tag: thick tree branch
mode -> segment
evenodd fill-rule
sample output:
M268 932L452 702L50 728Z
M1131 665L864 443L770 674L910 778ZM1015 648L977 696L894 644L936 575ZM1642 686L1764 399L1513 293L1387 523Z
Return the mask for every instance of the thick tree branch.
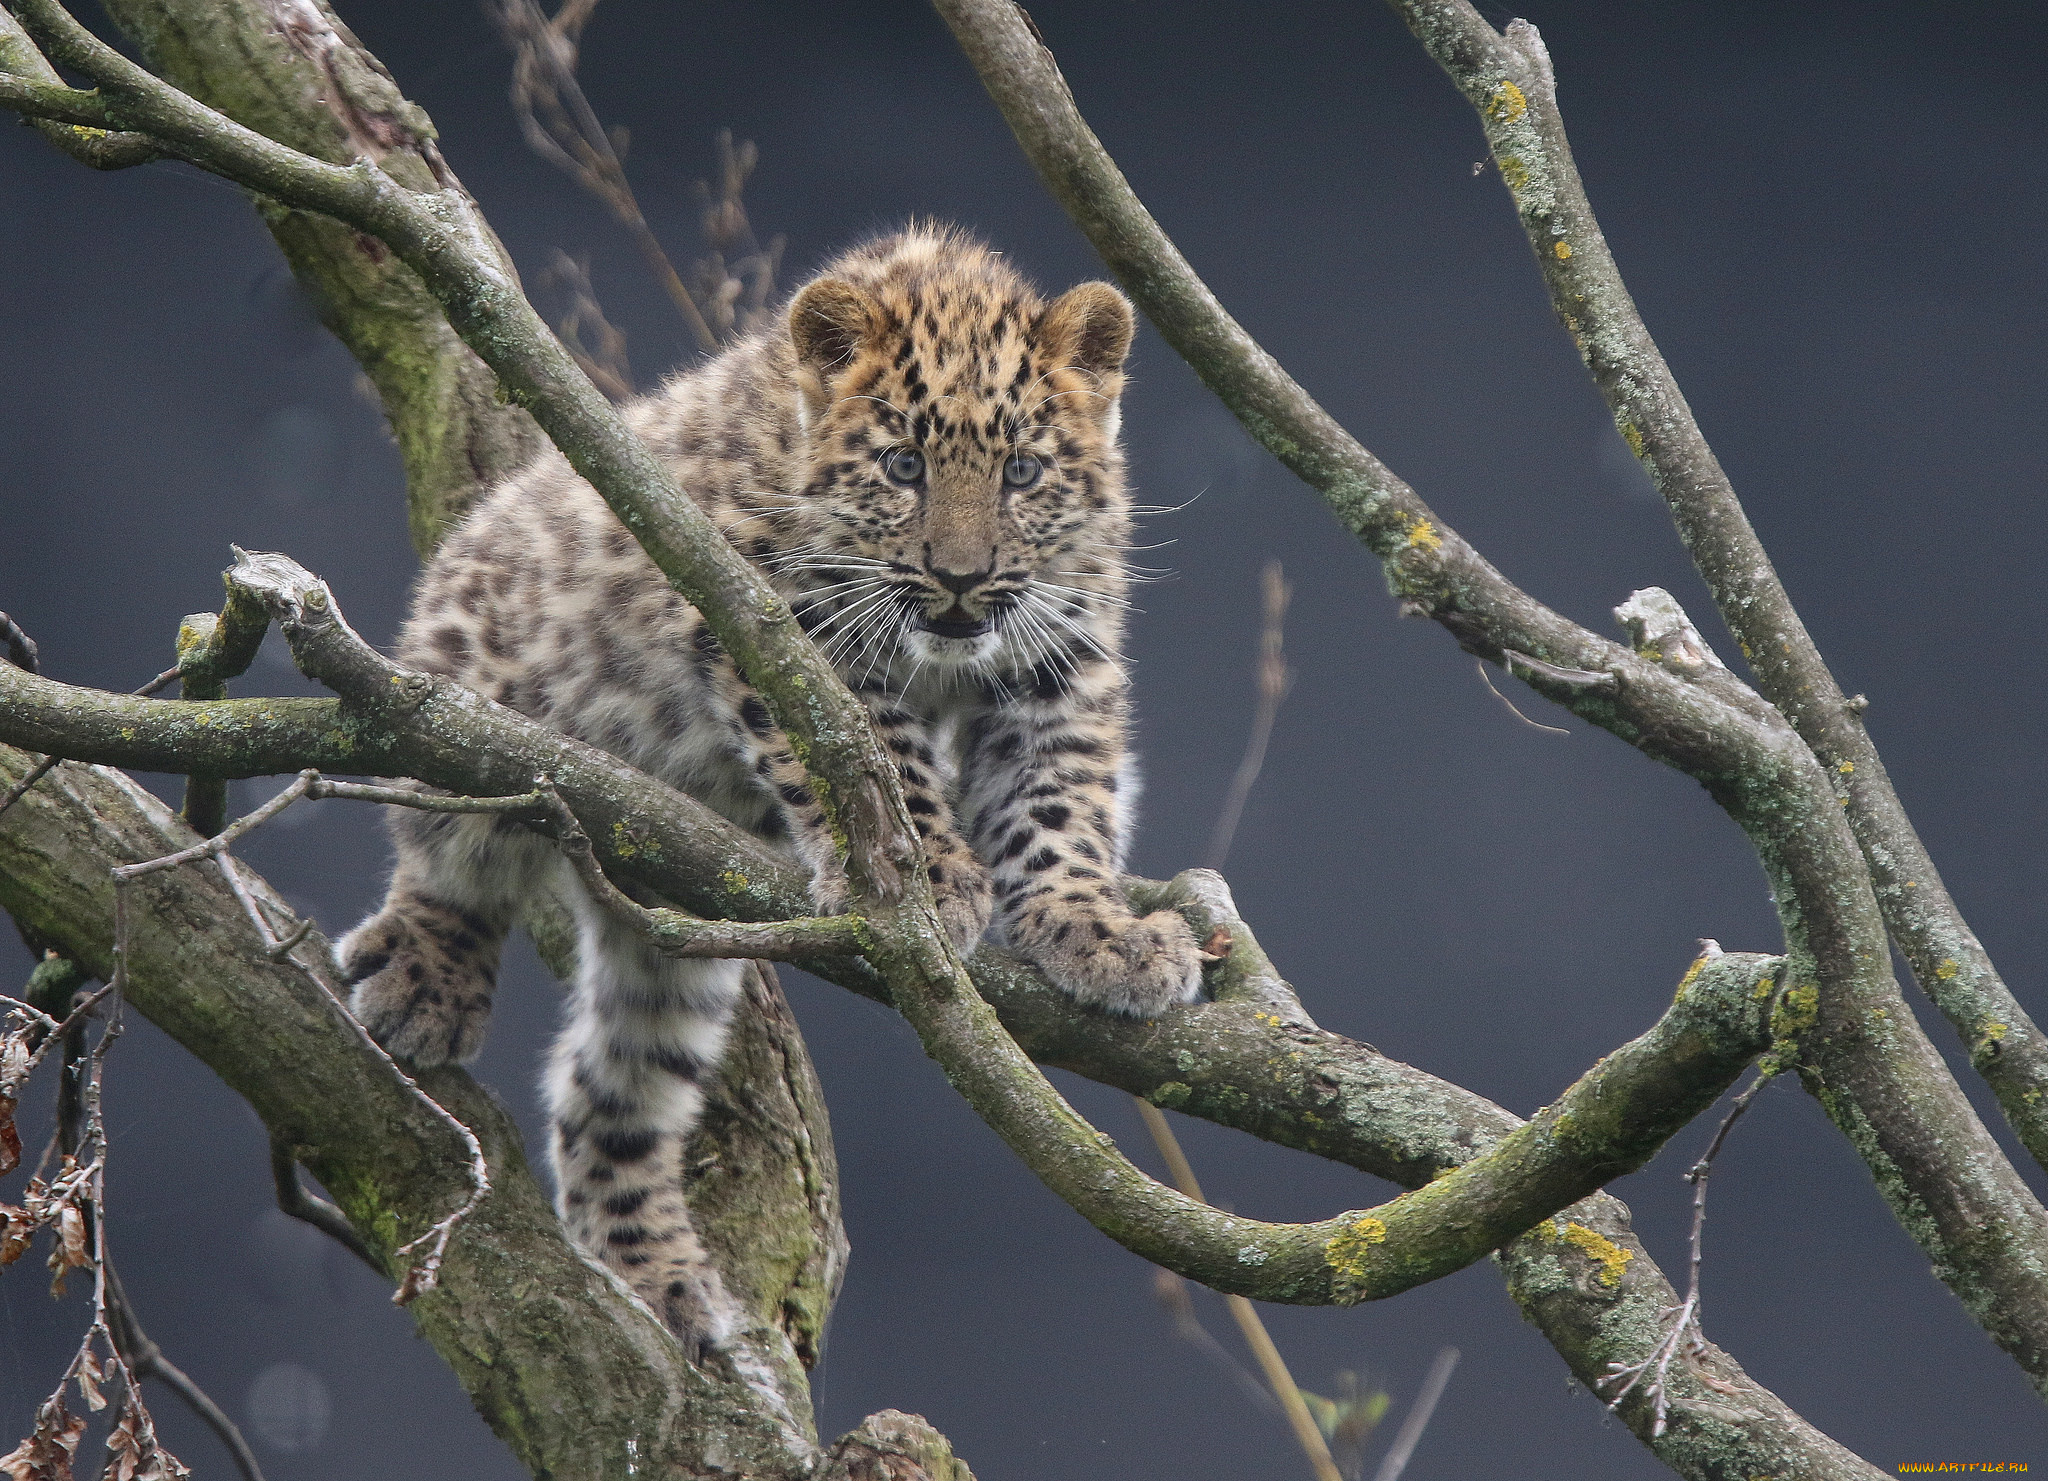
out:
M1804 1078L1857 1148L1898 1217L1972 1315L2048 1391L2048 1217L1984 1129L1898 993L1869 876L1831 785L1809 749L1779 714L1720 668L1649 649L1631 656L1537 603L1484 561L1404 483L1350 436L1228 315L1144 207L1081 117L1048 49L1011 0L934 0L1043 179L1167 340L1266 447L1321 494L1340 519L1382 559L1393 593L1446 627L1469 650L1499 663L1523 654L1527 680L1541 692L1662 761L1698 778L1748 834L1771 880L1786 932L1790 975L1812 1013L1790 1027ZM1609 674L1612 687L1583 679Z
M1486 1180L1491 1172L1511 1166L1546 1185L1549 1207L1571 1200L1632 1164L1636 1155L1612 1145L1571 1184L1566 1142L1578 1134L1579 1105L1617 1116L1633 1135L1647 1136L1643 1154L1689 1114L1683 1107L1658 1113L1649 1103L1666 1094L1709 1100L1768 1037L1768 1003L1747 996L1753 975L1731 1005L1751 1025L1747 1031L1722 1036L1717 1048L1691 1037L1699 1032L1680 1011L1648 1039L1612 1058L1532 1132L1513 1135L1511 1117L1486 1140L1509 1142L1487 1167L1431 1182L1436 1175L1469 1161L1482 1149L1481 1132L1470 1123L1448 1130L1409 1125L1379 1126L1364 1140L1382 1150L1361 1149L1351 1122L1369 1106L1443 1105L1448 1089L1350 1044L1316 1032L1258 954L1249 934L1213 888L1196 888L1196 894L1223 901L1221 915L1204 926L1223 925L1237 943L1219 981L1219 1003L1198 1013L1169 1015L1156 1025L1128 1024L1081 1011L1021 967L1004 968L995 953L982 953L982 981L989 996L1009 1009L1010 1023L1039 1054L1160 1100L1209 1114L1289 1143L1336 1155L1421 1188L1418 1204L1447 1195L1486 1204L1493 1190ZM304 663L348 691L375 696L405 691L408 677L358 643L335 614L330 596L311 603L312 583L290 574L277 562L267 578L276 590L296 592L298 604L328 614L318 621L287 628ZM1384 1232L1355 1219L1325 1240L1351 1236L1338 1248L1357 1268L1356 1290L1361 1296L1428 1272L1373 1270L1369 1260ZM1664 1046L1685 1045L1670 1064L1722 1064L1721 1079L1658 1072L1643 1078L1663 1085L1645 1101L1631 1098L1629 1073L1659 1053L1659 1033ZM1478 1250L1531 1222L1526 1213L1497 1206L1482 1211L1470 1241ZM1404 1081L1398 1094L1345 1094L1346 1115L1331 1115L1330 1086L1386 1073ZM1303 1067L1300 1097L1291 1108L1273 1110L1269 1092L1275 1062ZM1609 1336L1606 1344L1576 1343L1596 1373L1631 1350ZM453 708L442 721L452 754L478 757L497 748L457 734ZM647 782L645 796L631 806L651 827L660 829L661 789ZM531 723L471 700L466 712L515 729ZM1145 1044L1143 1067L1136 1073L1114 1069L1115 1053ZM524 743L570 752L575 745L536 727ZM785 871L780 883L785 908L797 908L802 888ZM1230 1055L1219 1054L1220 1026L1233 1022L1242 1031ZM1419 1145L1433 1149L1421 1157L1390 1156L1384 1148ZM1538 1263L1554 1271L1569 1244L1540 1257ZM1223 1264L1242 1263L1243 1242L1226 1250ZM1303 1054L1303 1039L1330 1046L1319 1054ZM1485 1116L1484 1103L1474 1101L1461 1114ZM1591 1249L1621 1248L1605 1233ZM1580 1326L1603 1336L1601 1322L1595 1317ZM1276 1044L1272 1028L1288 1024L1286 1037ZM536 757L529 752L521 771L531 774ZM395 714L381 717L387 727L404 724ZM1454 1248L1436 1258L1447 1263L1460 1253ZM669 793L685 811L696 805ZM1760 959L1733 959L1727 965L1747 965ZM1260 1108L1256 1119L1246 1117L1244 1107ZM1210 1272L1206 1277L1227 1285L1226 1277ZM1572 1236L1587 1246L1593 1234ZM39 682L23 675L23 688ZM197 734L220 730L216 722ZM1418 1096L1425 1085L1437 1093Z
M1846 697L1811 637L1628 291L1588 200L1566 137L1549 56L1535 26L1517 19L1502 36L1465 0L1392 0L1394 7L1479 113L1492 155L1514 199L1553 303L1631 448L1653 477L1761 691L1797 729L1839 787L1889 930L1905 953L1920 985L1953 1025L2012 1125L2037 1161L2048 1168L2048 1040L2013 997L1956 905L1902 806L1863 721L1864 704Z
M747 1083L740 1098L722 1081L713 1115L749 1124L748 1152L724 1166L725 1198L750 1200L756 1245L720 1248L755 1319L729 1371L692 1370L657 1320L599 1268L571 1250L523 1159L511 1121L464 1072L433 1071L422 1083L487 1143L494 1188L451 1246L438 1288L415 1303L415 1316L503 1438L537 1474L598 1479L627 1474L629 1465L676 1476L807 1476L815 1458L796 1351L817 1339L783 1305L784 1261L813 1240L790 1236L811 1221L803 1162L789 1158L791 1108L776 1101L777 1078ZM390 1274L396 1248L466 1196L466 1157L446 1129L360 1042L335 1000L296 966L271 961L218 873L179 868L139 880L128 984L132 1001L246 1097L296 1159L313 1171ZM195 841L161 804L117 773L70 766L28 795L0 826L0 905L97 974L110 970L112 887L105 861L160 857ZM741 1027L736 1063L754 1067L787 1012L760 1002ZM808 1282L820 1297L833 1288L844 1245ZM0 776L20 773L23 753L0 749ZM830 1146L809 1145L803 1158L830 1160ZM325 943L315 936L303 956L324 958ZM284 909L252 875L250 886Z

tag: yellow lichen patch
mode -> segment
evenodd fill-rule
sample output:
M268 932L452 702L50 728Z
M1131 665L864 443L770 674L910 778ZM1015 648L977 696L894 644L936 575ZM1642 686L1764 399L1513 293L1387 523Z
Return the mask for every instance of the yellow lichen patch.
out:
M1407 546L1433 552L1442 548L1442 538L1428 519L1403 515L1403 521L1407 530Z
M1375 1217L1363 1215L1354 1219L1325 1243L1325 1258L1340 1284L1358 1285L1363 1283L1369 1273L1368 1258L1372 1247L1386 1243L1388 1229L1383 1221Z
M1986 1025L1982 1038L1993 1043L2003 1040L2010 1033L2010 1026L2005 1023L1995 1021Z
M1568 260L1573 254L1570 245L1563 241L1557 241L1554 246L1554 254L1559 261Z
M1845 775L1852 774L1855 770L1854 762L1849 761L1845 761L1838 766L1838 773Z
M1794 1038L1817 1022L1818 1006L1818 990L1815 984L1804 984L1789 989L1773 1011L1771 1028L1775 1038L1782 1040Z
M1694 961L1683 976L1674 995L1674 1003L1683 1002L1689 989L1705 968L1707 958L1703 956Z
M1644 438L1639 428L1632 422L1625 421L1619 424L1619 432L1635 457L1640 458L1644 455Z
M1511 190L1517 194L1528 185L1529 173L1527 166L1519 157L1508 155L1500 157L1498 167L1504 182Z
M623 822L615 822L612 828L613 844L614 853L620 858L631 858L638 854L640 848Z
M1620 1247L1587 1226L1574 1222L1565 1226L1558 1238L1582 1252L1601 1269L1596 1279L1609 1288L1618 1286L1634 1252Z
M1960 969L1956 961L1952 958L1944 958L1936 967L1935 976L1940 980L1946 982L1954 979L1958 974Z
M729 891L736 894L746 893L750 888L750 882L745 875L735 870L726 870L720 876L720 882Z
M1503 80L1488 100L1485 111L1490 119L1499 124L1511 124L1526 114L1528 107L1526 97L1516 84L1508 80Z
M68 126L71 132L79 138L96 140L108 137L108 131L96 127L72 124Z

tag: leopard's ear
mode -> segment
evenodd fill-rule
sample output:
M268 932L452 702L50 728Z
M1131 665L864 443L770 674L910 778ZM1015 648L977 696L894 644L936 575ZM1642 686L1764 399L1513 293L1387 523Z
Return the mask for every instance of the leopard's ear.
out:
M879 335L884 317L881 308L869 294L848 281L827 277L810 283L794 298L789 311L789 331L800 364L826 378L849 362L861 347Z
M1048 353L1064 358L1066 362L1103 378L1119 375L1132 342L1135 327L1132 306L1114 286L1099 281L1080 284L1063 294L1045 309L1038 322L1038 338Z

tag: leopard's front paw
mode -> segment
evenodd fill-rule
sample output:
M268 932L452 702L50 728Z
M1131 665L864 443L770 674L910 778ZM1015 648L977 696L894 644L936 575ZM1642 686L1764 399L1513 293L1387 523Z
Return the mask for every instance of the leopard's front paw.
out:
M345 982L351 985L350 1011L377 1042L395 1057L421 1067L469 1061L479 1052L488 1022L497 960L497 944L455 908L411 902L406 910L387 908L346 935L335 945L335 962Z
M1058 985L1083 1002L1135 1017L1151 1017L1170 1006L1199 1000L1203 960L1192 930L1180 914L1161 910L1142 918L1125 916L1121 921L1083 920L1056 927L1048 944L1032 954Z

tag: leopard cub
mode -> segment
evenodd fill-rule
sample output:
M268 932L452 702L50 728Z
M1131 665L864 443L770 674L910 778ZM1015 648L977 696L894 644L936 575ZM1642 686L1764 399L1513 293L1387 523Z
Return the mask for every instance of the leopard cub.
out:
M1112 286L1088 282L1046 302L998 254L956 230L920 226L849 251L793 296L782 328L756 333L628 408L627 418L739 550L763 569L869 712L897 766L944 920L964 950L990 926L1081 1002L1145 1016L1197 995L1201 962L1189 927L1172 912L1134 917L1116 884L1135 802L1122 645L1131 518L1117 429L1132 310ZM393 1052L421 1066L469 1059L481 1044L501 941L529 891L559 890L579 911L578 979L546 1076L561 1213L578 1245L613 1268L693 1347L717 1346L740 1318L694 1235L681 1192L681 1156L739 992L740 963L661 958L588 901L545 841L490 819L393 809L396 866L384 905L336 947L357 1017ZM838 909L845 890L823 816L781 731L694 609L673 591L592 489L552 452L485 496L423 571L398 651L405 664L449 678L627 760L794 852L811 869L819 909Z

